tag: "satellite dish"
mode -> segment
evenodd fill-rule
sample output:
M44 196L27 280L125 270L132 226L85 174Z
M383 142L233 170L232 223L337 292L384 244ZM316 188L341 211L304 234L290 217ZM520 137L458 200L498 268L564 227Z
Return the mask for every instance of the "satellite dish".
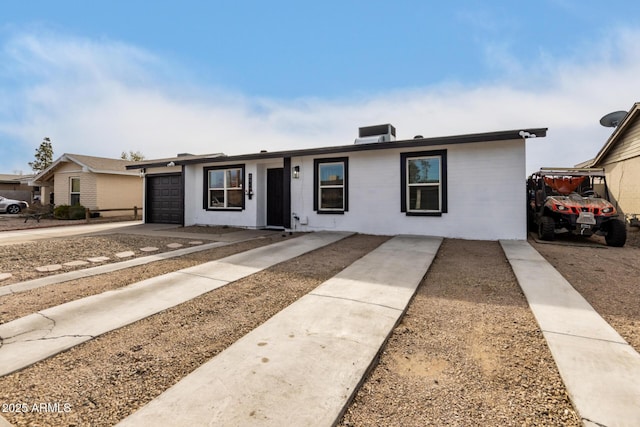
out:
M617 127L627 114L627 111L616 111L603 116L600 120L600 124L605 127Z

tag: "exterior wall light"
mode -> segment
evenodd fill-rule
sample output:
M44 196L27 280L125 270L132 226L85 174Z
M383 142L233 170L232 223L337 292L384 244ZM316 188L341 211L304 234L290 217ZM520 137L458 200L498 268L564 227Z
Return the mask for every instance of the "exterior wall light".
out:
M300 166L294 166L293 171L293 177L294 179L298 179L300 176Z

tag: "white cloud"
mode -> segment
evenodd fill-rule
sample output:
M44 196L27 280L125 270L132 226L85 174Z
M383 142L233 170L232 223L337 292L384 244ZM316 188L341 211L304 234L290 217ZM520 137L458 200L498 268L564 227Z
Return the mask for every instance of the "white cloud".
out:
M585 46L585 56L570 59L546 58L534 64L519 63L501 50L496 52L502 62L509 64L508 80L471 87L450 83L409 90L395 90L363 97L336 99L300 99L291 101L257 98L209 87L196 87L182 76L187 71L178 69L149 53L121 43L37 35L18 36L5 45L1 58L5 64L0 74L27 77L31 84L3 90L4 101L0 106L0 134L8 135L22 145L25 165L44 136L52 137L56 156L65 152L112 157L129 150L140 151L150 158L169 157L181 152L200 154L223 151L228 154L346 144L353 142L359 126L390 122L396 126L399 138L411 138L418 133L427 137L534 127L550 127L548 138L528 141L528 171L544 166L569 166L594 156L611 132L598 124L599 117L611 111L630 108L639 92L640 55L634 45L640 31L620 31L599 46Z

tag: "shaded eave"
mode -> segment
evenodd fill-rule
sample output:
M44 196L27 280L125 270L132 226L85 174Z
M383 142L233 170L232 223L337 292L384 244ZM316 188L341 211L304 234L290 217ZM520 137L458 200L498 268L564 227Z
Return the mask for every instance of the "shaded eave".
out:
M636 119L640 113L640 102L636 102L631 108L618 127L617 126L602 148L589 165L590 166L598 165L602 161L615 145L621 136L625 133L627 129Z
M362 144L355 144L317 148L255 153L250 154L226 156L222 155L193 156L189 158L183 158L179 157L138 163L131 165L127 165L127 169L137 169L166 166L170 162L180 165L229 162L281 158L300 157L366 151L435 146L457 144L489 142L493 141L516 140L522 139L521 132L525 132L529 134L534 134L538 137L546 137L547 128L530 128L513 130L442 137L426 138Z

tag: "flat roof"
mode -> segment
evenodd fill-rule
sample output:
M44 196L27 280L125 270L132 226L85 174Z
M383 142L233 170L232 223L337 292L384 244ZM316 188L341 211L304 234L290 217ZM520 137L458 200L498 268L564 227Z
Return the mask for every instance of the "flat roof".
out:
M145 161L127 165L127 169L136 169L167 166L170 161L174 165L181 165L228 162L265 159L295 157L344 153L351 152L420 147L470 143L478 143L485 142L522 139L524 135L528 135L545 138L548 128L529 128L522 129L439 137L410 139L387 142L381 142L335 146L316 148L254 153L238 155L211 155L180 157Z

